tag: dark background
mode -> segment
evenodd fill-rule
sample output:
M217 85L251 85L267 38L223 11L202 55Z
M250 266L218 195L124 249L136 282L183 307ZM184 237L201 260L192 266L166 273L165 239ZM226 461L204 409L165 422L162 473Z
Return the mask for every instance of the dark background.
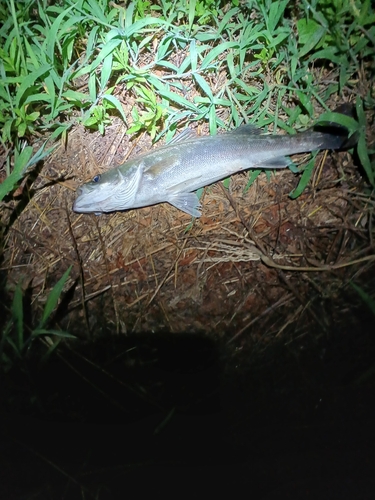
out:
M357 310L348 330L333 331L323 336L315 335L289 345L282 342L266 346L231 350L226 344L199 333L173 334L162 332L117 336L92 342L71 343L58 349L45 363L41 363L42 344L34 346L32 355L3 376L1 393L0 490L4 499L84 498L123 498L127 495L158 494L171 490L175 496L218 494L234 497L245 494L258 499L294 498L371 498L375 490L374 404L375 360L373 316L365 309Z

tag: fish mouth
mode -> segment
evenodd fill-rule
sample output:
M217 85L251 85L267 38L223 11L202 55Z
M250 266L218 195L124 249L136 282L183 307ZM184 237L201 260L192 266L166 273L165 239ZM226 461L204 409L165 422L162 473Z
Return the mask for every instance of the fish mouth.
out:
M91 211L92 211L92 204L89 203L84 201L84 191L81 187L76 190L78 196L77 197L73 204L72 208L74 212L81 213L87 213Z
M88 213L92 211L92 207L91 209L90 206L86 204L81 204L81 203L78 197L74 202L72 208L74 212L81 213Z
M92 193L86 191L84 187L80 187L76 191L78 195L76 199L73 204L72 208L74 212L81 213L94 213L99 214L105 212L112 211L112 208L108 205L112 198L111 195L104 198L96 197L96 199L93 199Z

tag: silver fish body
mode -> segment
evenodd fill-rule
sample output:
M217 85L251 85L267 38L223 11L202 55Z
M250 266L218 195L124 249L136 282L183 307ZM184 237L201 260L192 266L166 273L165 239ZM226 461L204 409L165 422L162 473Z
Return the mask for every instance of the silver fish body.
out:
M122 165L94 177L92 181L85 184L78 189L78 195L72 210L81 213L102 213L142 207L166 202L195 217L200 217L200 202L194 191L238 172L254 168L274 169L287 167L292 162L285 156L300 153L323 149L340 149L348 137L334 133L320 132L311 130L293 135L274 135L262 134L254 125L243 125L236 130L215 136L188 137L183 133L167 145L156 149L127 161Z

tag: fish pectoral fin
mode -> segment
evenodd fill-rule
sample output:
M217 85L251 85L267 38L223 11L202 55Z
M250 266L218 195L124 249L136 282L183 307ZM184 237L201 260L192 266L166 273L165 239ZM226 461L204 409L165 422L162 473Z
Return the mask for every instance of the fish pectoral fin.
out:
M119 168L118 173L119 182L114 188L112 192L111 196L115 198L121 206L127 206L134 202L143 174L144 165L141 163L138 167L134 169L133 175L124 175Z
M255 164L253 168L260 168L265 169L263 168L272 169L278 169L285 168L294 163L292 161L290 158L283 156L279 157L265 160L261 162Z
M198 210L201 206L201 205L197 196L195 193L186 193L182 192L177 194L169 195L166 201L177 208L190 215L197 218L201 216L201 212Z

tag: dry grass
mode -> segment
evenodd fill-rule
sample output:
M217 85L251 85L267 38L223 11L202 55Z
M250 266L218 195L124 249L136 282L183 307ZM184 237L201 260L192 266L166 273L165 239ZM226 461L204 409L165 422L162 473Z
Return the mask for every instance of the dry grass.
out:
M345 300L345 288L352 277L358 281L374 267L373 228L371 223L375 198L366 192L361 178L348 153L319 154L313 184L301 197L292 201L287 194L298 184L298 178L289 171L277 172L268 183L265 175L260 176L247 193L243 194L247 178L243 173L233 176L229 193L219 184L206 188L203 198L203 216L187 231L191 218L167 204L100 216L74 214L71 209L76 187L102 169L119 164L126 158L150 147L144 137L137 143L130 142L121 123L115 121L104 137L76 128L70 135L66 150L62 145L49 159L30 191L24 188L23 196L30 196L29 202L7 232L2 270L7 272L10 288L21 280L26 284L32 281L34 311L38 314L50 289L70 264L74 265L67 288L77 280L74 295L64 318L60 319L59 325L82 337L114 332L123 332L166 329L172 332L200 331L226 337L229 341L240 342L245 338L259 339L302 335L312 324L324 330L327 320L320 317L315 304L326 299ZM16 199L4 209L4 224L17 203Z

